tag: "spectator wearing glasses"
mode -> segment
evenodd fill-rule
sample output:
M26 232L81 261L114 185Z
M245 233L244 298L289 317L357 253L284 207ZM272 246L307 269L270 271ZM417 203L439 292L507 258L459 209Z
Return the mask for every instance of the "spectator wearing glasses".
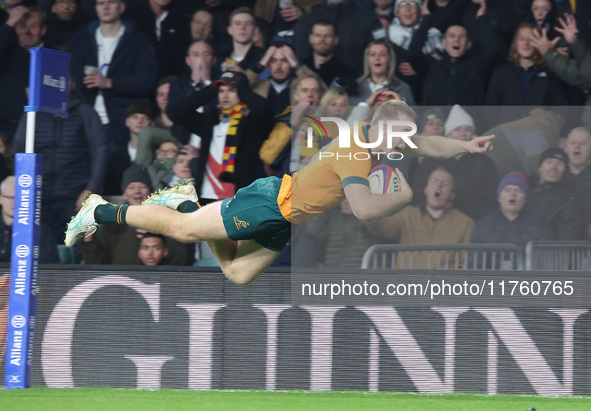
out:
M420 71L421 65L413 64L409 59L408 53L414 37L417 33L424 38L423 43L414 45L425 55L440 59L443 52L443 47L441 43L442 33L435 25L432 16L429 14L422 17L421 8L422 4L421 0L397 0L394 6L394 11L395 17L388 28L388 34L389 38L394 45L394 49L398 63L397 72L403 81L407 82L412 88L415 98L420 101L422 90L422 83L426 73Z
M421 0L397 0L394 7L395 18L389 27L389 38L395 45L405 50L409 49L414 35L420 27L427 27L427 36L426 41L421 45L422 53L435 57L439 57L443 51L441 40L442 34L440 30L432 26L432 20L429 14L425 18L421 19L421 8L422 4Z
M36 9L30 9L20 5L15 5L8 8L8 18L0 27L0 131L11 141L23 112L23 108L27 103L27 91L29 83L29 63L30 57L29 48L43 45L43 38L46 32L44 14Z
M0 229L0 262L5 263L10 262L11 255L12 227L14 220L15 182L15 176L9 176L4 179L0 185L0 204L1 208ZM52 234L51 230L42 223L41 230L39 263L60 263L55 237Z

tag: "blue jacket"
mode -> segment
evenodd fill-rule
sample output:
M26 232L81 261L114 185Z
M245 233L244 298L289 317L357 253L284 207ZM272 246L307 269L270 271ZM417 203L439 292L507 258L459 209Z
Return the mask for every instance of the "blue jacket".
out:
M506 218L499 209L496 212L478 221L475 225L470 238L470 243L510 243L518 245L524 254L527 242L534 240L553 240L552 233L546 223L539 216L523 210L515 220L511 221Z
M139 31L133 23L123 20L125 31L119 43L116 48L106 76L112 80L112 89L102 89L105 104L111 125L116 127L116 132L121 135L122 141L117 142L122 145L126 145L130 135L125 128L126 110L130 104L139 99L151 96L156 79L158 70L156 59L149 39L146 34ZM95 34L100 22L96 21L83 27L73 38L70 46L72 75L76 81L76 90L80 92L89 104L94 105L98 92L98 88L86 88L83 83L85 65L98 66L98 52Z
M428 73L423 84L423 89L422 104L434 106L437 105L450 105L459 104L463 106L478 105L483 104L485 97L485 87L477 61L468 50L468 54L456 59L452 59L449 55L445 54L439 62L432 58Z
M534 72L533 77L528 84L526 89L524 89L521 77L523 69L513 62L509 62L494 71L488 89L486 100L487 105L496 106L496 105L513 106L518 106L567 105L567 99L565 93L564 87L554 75L543 67L539 66L531 68Z
M76 200L83 190L87 189L93 192L101 192L107 157L107 144L100 118L94 109L77 98L69 98L68 118L63 118L39 112L36 117L35 141L34 152L43 156L43 188L42 197L44 204L65 200ZM22 116L13 143L13 153L25 152L26 116Z

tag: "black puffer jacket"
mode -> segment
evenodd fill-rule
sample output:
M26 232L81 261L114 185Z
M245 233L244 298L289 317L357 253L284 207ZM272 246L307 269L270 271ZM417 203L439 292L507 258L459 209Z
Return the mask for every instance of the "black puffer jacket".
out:
M485 98L485 88L477 60L469 50L468 53L461 57L456 59L450 58L448 54L444 54L441 61L436 61L432 59L427 76L423 85L423 92L422 103L425 105L436 106L442 106L458 104L464 106L479 105L483 103Z
M578 175L574 175L570 173L566 176L568 184L569 184L572 190L575 200L583 214L583 220L586 229L591 223L591 165L587 165Z
M561 182L556 183L545 183L537 186L529 192L529 196L527 205L528 210L543 218L550 227L555 240L579 240L583 239L581 210L575 201L571 190Z
M80 99L74 97L69 99L68 118L63 118L38 112L36 119L35 141L34 152L43 156L43 203L51 203L57 200L77 199L81 192L86 189L95 192L101 192L106 165L107 155L107 145L102 126L99 116L90 105L82 103ZM25 152L26 116L22 116L13 143L13 153Z

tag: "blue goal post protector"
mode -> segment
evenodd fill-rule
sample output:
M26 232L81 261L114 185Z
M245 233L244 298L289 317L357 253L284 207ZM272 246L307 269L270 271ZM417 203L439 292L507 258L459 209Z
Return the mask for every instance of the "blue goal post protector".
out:
M9 307L6 342L5 381L4 387L8 389L29 388L31 380L37 285L37 278L40 247L42 171L42 157L34 153L35 117L37 111L67 118L68 98L68 87L70 54L42 48L32 48L29 78L29 97L28 104L24 109L27 114L26 141L26 153L17 154L15 160L15 184L14 217L12 227L12 244L10 274Z
M7 325L5 371L5 389L30 388L32 355L35 319L35 308L37 288L37 276L38 268L41 209L41 197L42 177L40 173L43 159L40 155L19 153L16 157L16 172L14 208L14 218L12 228L12 245L10 271L9 310Z

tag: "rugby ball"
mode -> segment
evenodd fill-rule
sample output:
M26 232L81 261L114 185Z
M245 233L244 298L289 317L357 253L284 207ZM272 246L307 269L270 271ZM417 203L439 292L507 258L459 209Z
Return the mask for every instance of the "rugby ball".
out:
M399 177L395 170L391 167L386 165L380 165L373 168L370 172L368 179L370 187L370 192L376 194L394 193L400 191L400 182Z

